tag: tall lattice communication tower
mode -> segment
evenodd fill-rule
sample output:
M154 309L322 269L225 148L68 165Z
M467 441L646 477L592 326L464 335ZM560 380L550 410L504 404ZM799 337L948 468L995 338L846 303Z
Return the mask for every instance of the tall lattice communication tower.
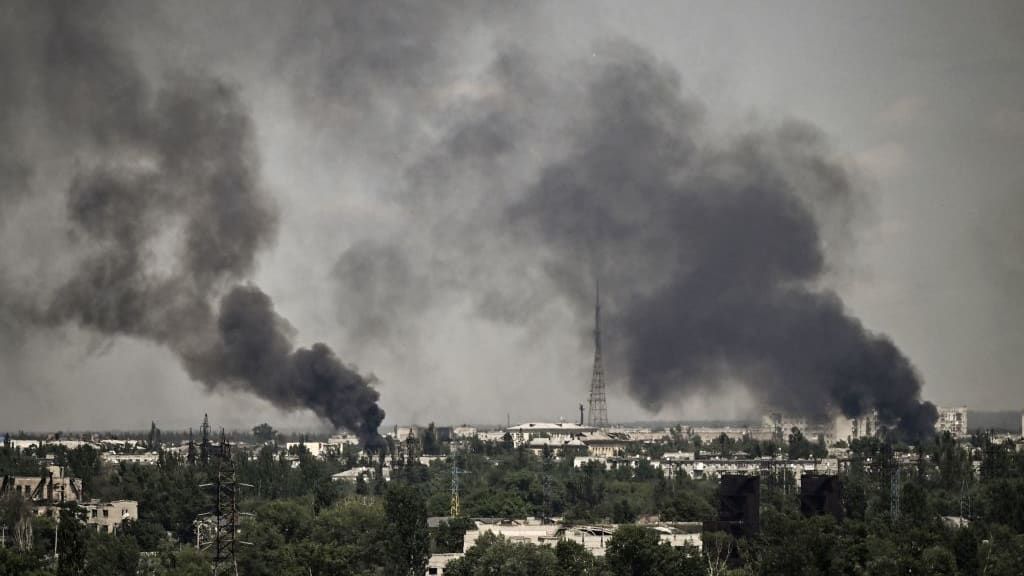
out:
M598 284L596 289L595 306L595 320L594 337L595 353L589 400L588 426L600 428L608 428L608 422L604 373L602 355L600 324L600 292Z

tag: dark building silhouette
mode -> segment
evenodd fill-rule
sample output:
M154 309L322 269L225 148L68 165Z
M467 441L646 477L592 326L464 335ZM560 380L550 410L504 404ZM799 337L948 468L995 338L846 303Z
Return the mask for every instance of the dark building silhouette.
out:
M835 517L837 521L841 521L845 515L842 503L842 482L838 477L829 475L805 474L801 478L800 504L801 512L804 516L811 516L829 514Z
M725 532L735 537L747 537L756 535L760 528L760 476L732 475L724 475L720 477L719 500L719 517L718 521L704 523L704 530L712 532L717 531Z

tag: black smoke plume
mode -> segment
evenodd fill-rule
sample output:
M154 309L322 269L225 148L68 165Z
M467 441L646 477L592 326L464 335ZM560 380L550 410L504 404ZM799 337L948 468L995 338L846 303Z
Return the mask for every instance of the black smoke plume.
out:
M806 125L790 123L770 133L751 133L721 145L704 135L702 107L682 96L676 75L643 52L626 46L609 46L589 88L584 117L574 128L575 143L566 158L546 166L524 200L511 209L511 218L539 235L552 255L548 267L567 293L587 303L594 275L607 287L610 332L619 343L617 351L628 367L628 390L644 405L655 410L668 400L715 389L725 380L742 381L765 405L822 419L837 411L852 417L877 409L880 419L912 439L932 432L937 409L920 399L921 383L915 368L889 339L866 329L848 312L836 294L820 287L827 270L820 219L833 207L854 201L849 175L829 157L819 133Z
M383 417L372 381L341 361L324 343L296 350L285 321L274 312L270 298L245 281L254 269L258 252L272 243L277 228L277 211L261 184L252 121L234 85L203 73L171 74L154 88L136 68L130 57L111 40L114 12L100 2L41 3L24 15L30 30L19 53L37 55L39 94L48 128L62 135L83 159L66 192L66 210L73 239L83 254L65 282L31 316L35 321L51 325L74 323L108 336L125 335L155 341L172 349L182 360L190 376L212 387L226 385L252 393L286 409L308 408L337 427L352 429L368 446L379 446L377 428Z
M321 343L305 348L296 349L288 334L289 328L286 321L275 313L270 298L256 286L236 286L222 299L217 324L219 338L216 345L197 356L185 358L190 372L205 382L224 382L258 390L261 396L284 408L309 408L338 428L346 428L358 434L372 450L382 446L376 431L384 416L377 403L378 394L358 372L344 364L329 347Z

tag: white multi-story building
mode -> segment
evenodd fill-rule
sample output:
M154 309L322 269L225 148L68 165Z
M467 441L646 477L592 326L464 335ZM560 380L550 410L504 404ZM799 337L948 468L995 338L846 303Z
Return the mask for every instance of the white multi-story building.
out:
M793 428L798 428L801 432L805 431L808 426L807 418L791 416L776 412L765 414L762 418L762 426L767 429L772 430L775 434L788 435Z
M100 454L101 460L107 464L116 465L121 463L147 465L156 465L159 461L159 454L155 452L142 453L138 454L121 454L110 452L104 452Z
M503 440L506 433L506 431L502 430L490 430L486 431L478 431L477 436L478 439L485 442L499 442Z
M964 437L968 435L967 420L967 406L952 408L939 408L939 418L936 424L937 431L942 432L949 432L953 437L958 438Z
M333 446L337 446L339 450L348 445L354 446L358 446L360 443L359 437L354 434L348 433L343 433L330 436L326 444Z
M552 423L538 422L530 422L507 428L507 432L512 436L513 444L517 447L527 444L534 438L546 438L556 444L563 444L587 434L593 434L597 429L593 427L585 426L569 422Z
M488 532L501 536L512 542L539 545L555 546L561 540L571 540L579 543L596 557L604 556L607 543L620 525L580 526L567 526L557 523L543 523L536 519L528 518L524 520L507 520L496 523L477 521L475 530L468 530L464 537L464 553L472 548L480 536ZM658 534L660 540L675 547L692 546L701 550L701 523L662 523L648 526Z
M878 433L879 427L877 412L871 411L858 417L848 418L842 415L836 416L832 424L831 436L834 441L844 441L848 443L855 439L868 438L873 437Z

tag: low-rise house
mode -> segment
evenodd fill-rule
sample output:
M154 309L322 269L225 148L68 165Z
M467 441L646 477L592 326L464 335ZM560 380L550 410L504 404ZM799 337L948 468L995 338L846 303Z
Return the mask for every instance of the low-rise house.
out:
M118 500L110 502L91 501L81 506L85 509L85 520L87 525L101 533L114 533L120 529L126 521L138 521L138 502L133 500Z
M362 466L336 473L331 476L332 481L339 482L357 482L360 475L368 482L375 479L377 472L376 468L370 467ZM385 482L390 481L390 468L385 466L381 469L381 473Z
M696 456L695 452L685 452L679 451L677 452L668 452L663 454L660 459L665 464L685 462L691 462L695 460Z
M323 459L332 456L338 456L341 452L341 446L337 444L331 444L327 442L289 442L284 446L288 452L292 452L303 446L313 457Z
M611 457L622 454L630 444L629 439L622 434L614 433L607 433L596 431L579 436L580 441L586 446L589 455L601 457Z

